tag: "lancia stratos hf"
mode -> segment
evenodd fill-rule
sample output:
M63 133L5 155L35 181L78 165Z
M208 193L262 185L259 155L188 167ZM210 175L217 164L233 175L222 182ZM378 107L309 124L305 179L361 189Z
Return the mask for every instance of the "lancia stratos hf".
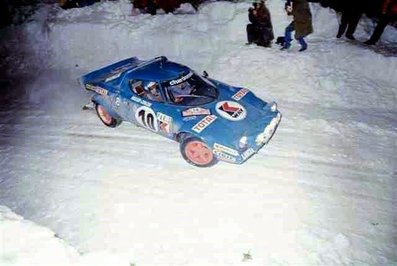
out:
M180 143L180 151L184 159L191 164L201 167L208 167L216 164L219 160L240 165L261 149L273 136L281 120L281 114L278 110L275 102L268 103L258 98L248 88L234 87L210 78L205 71L200 75L186 66L170 61L164 56L146 61L142 61L135 57L129 58L86 74L79 79L80 85L84 88L93 92L91 99L99 119L108 127L116 127L123 121L129 121Z

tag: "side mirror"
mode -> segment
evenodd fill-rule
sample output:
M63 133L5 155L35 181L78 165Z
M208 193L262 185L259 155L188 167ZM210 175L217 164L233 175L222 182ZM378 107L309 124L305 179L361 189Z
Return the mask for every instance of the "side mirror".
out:
M203 77L207 78L209 75L204 69L202 76L203 74Z

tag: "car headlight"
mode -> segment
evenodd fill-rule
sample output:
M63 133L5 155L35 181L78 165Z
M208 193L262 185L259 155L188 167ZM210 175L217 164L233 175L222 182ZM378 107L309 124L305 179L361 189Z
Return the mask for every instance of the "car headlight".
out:
M277 104L274 102L273 102L270 108L272 112L276 112L277 110Z
M247 136L243 136L239 141L239 148L241 149L245 149L248 145L248 140Z

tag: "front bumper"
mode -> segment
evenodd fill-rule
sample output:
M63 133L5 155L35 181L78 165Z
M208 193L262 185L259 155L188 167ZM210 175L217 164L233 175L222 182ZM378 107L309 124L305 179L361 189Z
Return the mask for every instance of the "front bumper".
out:
M242 151L238 151L235 149L228 149L224 146L220 145L214 147L213 152L219 160L224 161L235 164L241 164L243 163L259 151L262 147L268 143L275 133L281 121L282 116L280 112L277 111L277 115L273 117L271 121L266 125L264 129L259 132L256 136L251 136L248 146Z

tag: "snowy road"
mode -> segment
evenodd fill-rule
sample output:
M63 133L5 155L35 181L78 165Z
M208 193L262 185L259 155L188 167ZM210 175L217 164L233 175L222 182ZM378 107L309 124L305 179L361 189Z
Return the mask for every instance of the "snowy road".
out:
M388 265L397 262L397 166L397 96L396 58L383 56L343 41L322 39L324 32L314 37L309 50L302 54L295 51L284 53L274 47L265 52L262 48L244 45L233 39L223 50L196 61L189 54L194 50L205 55L208 47L195 43L178 50L180 57L174 54L176 47L182 47L178 40L178 26L169 34L176 34L168 46L157 48L158 53L168 51L174 58L199 70L205 68L216 79L249 87L261 98L277 101L284 118L270 144L241 166L220 163L211 169L198 169L185 163L179 153L178 144L127 123L115 129L105 128L92 111L81 111L89 96L77 86L76 77L107 61L107 54L93 62L91 52L84 58L90 63L74 65L72 52L85 45L70 33L70 28L81 34L77 25L68 25L64 18L52 21L48 38L58 45L64 40L53 39L63 30L72 41L66 43L65 65L75 67L66 71L58 53L51 65L23 81L21 85L7 90L0 105L0 203L26 218L51 229L81 252L109 251L116 254L126 254L138 265L182 265L237 264L244 263L244 254L250 253L252 264L351 264ZM203 9L201 15L219 19L212 21L235 30L244 41L241 24L245 24L246 3L234 4L234 12L223 12L231 3L214 3L211 8ZM279 2L271 1L270 6L274 10L273 20L283 20ZM317 11L315 23L323 23L332 17L325 11ZM144 35L149 17L138 24L134 37ZM114 59L128 50L128 46L119 46L114 49ZM152 19L151 26L162 26L163 18ZM121 30L120 39L129 42L128 33ZM95 25L103 35L110 34L107 28ZM178 21L188 27L182 16ZM143 56L151 53L143 48ZM23 92L25 97L14 98ZM154 41L162 37L160 31Z

